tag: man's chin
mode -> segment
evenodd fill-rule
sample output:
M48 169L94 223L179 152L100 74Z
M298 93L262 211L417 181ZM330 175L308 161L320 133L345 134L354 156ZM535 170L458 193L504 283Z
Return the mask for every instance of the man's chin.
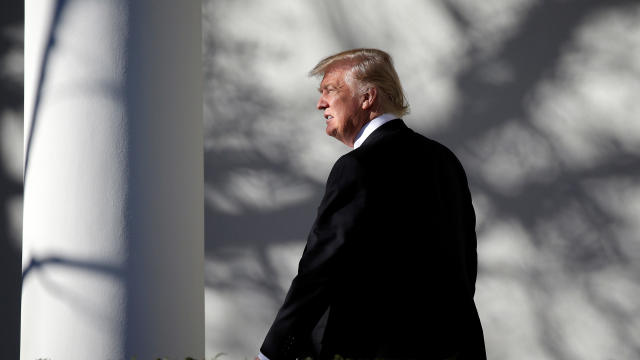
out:
M344 138L338 135L337 131L331 132L327 131L327 135L331 136L332 137L349 147L353 147L353 144L348 142L344 140Z

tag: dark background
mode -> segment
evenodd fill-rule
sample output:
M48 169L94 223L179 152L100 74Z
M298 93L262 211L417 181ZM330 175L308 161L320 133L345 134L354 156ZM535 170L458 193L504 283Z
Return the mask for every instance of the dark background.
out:
M21 236L16 239L11 238L15 236L10 229L10 209L7 205L17 197L21 198L23 188L21 177L16 179L15 174L9 173L6 166L0 166L0 302L0 359L19 359L19 353L21 252L19 245ZM17 50L22 51L23 45L21 36L16 38L15 30L22 31L24 20L24 5L22 1L8 0L1 5L0 14L0 61L6 60L8 55ZM21 74L10 76L4 71L0 71L0 115L8 111L22 114L23 104L23 85L21 81L15 82L16 75L21 79ZM22 148L22 140L18 139L10 146ZM7 140L6 134L1 134L3 143ZM3 126L0 131L7 131L7 127ZM1 148L5 150L7 145L5 142ZM16 153L21 154L21 150Z

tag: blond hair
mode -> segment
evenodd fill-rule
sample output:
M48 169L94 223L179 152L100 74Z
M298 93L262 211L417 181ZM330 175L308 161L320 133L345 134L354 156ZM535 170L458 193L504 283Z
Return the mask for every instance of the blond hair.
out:
M405 115L409 113L409 105L405 96L398 76L393 66L393 62L391 56L385 52L377 49L360 48L344 51L330 56L320 61L309 73L310 76L322 76L336 66L346 66L350 68L347 78L348 82L350 77L359 82L360 91L366 90L366 86L375 86L383 96L379 97L384 110L399 116Z

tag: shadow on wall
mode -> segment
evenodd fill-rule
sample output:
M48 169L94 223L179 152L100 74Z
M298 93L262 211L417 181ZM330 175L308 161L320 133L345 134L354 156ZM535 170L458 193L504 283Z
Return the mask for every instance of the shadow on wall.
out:
M255 80L261 75L253 61L262 51L254 41L237 41L217 32L219 14L215 8L219 3L203 6L203 38L205 145L205 281L207 289L213 289L219 305L206 307L207 319L207 338L214 337L215 345L207 342L208 356L221 352L230 353L229 357L240 356L238 349L245 349L249 341L257 348L258 338L281 300L290 269L281 260L282 250L295 257L302 249L300 245L313 220L313 215L323 191L323 183L308 172L302 171L292 151L300 146L303 139L296 135L296 125L288 128L287 123L296 123L296 104L283 108L279 107L278 95ZM254 326L256 315L260 319L261 328ZM275 51L267 55L276 58L282 55Z
M358 32L360 22L381 17L378 9L358 18L351 14L346 2L335 1L294 6L286 13L249 8L238 13L230 2L205 2L203 9L205 92L206 281L208 290L207 347L215 351L239 351L243 357L256 350L288 287L323 189L324 176L340 151L323 144L333 140L311 134L323 132L320 122L305 127L315 101L303 86L289 85L305 78L297 63L304 60L306 69L333 51L371 45L395 50L396 65L404 62L398 55L422 57L428 49L403 47L392 35L403 26L415 26L422 13L439 11L435 16L449 24L460 45L459 58L423 62L452 85L455 101L437 127L423 121L439 120L419 106L430 94L408 97L415 111L406 119L414 128L452 148L467 168L478 217L480 270L477 299L491 359L507 359L521 356L523 348L534 358L636 358L640 353L636 299L640 292L637 282L640 254L637 231L640 161L640 111L633 96L640 88L633 80L639 77L638 44L640 9L636 1L563 1L557 2L505 1L488 4L461 0L448 0L429 5L415 4L407 18L382 24L371 34ZM424 76L403 76L403 69L397 66L406 89L423 88ZM327 25L318 34L305 32L316 22ZM313 172L302 164L315 161L321 171ZM433 25L423 23L422 28L433 30ZM287 86L273 85L274 78ZM309 50L320 42L321 50Z
M447 127L431 135L451 145L467 165L472 190L486 206L477 230L480 241L480 275L491 288L480 294L480 311L496 313L484 318L487 341L497 357L510 358L509 343L502 333L491 332L499 327L518 329L518 324L506 324L508 315L532 329L520 332L535 340L526 345L538 357L559 359L600 357L633 358L640 354L640 344L635 332L640 324L637 319L624 318L635 305L621 293L638 293L639 289L633 282L639 272L637 235L630 231L638 214L637 209L629 209L631 200L624 201L625 194L637 200L640 169L639 127L632 122L640 115L631 95L639 89L624 78L638 78L640 70L629 52L638 42L631 39L640 29L624 27L638 22L640 9L634 1L569 1L565 2L545 2L532 7L519 27L490 58L483 58L473 45L469 51L474 61L456 77L460 92L460 102ZM472 26L451 2L446 3L464 32L473 32ZM512 313L499 308L506 303L498 297L523 297ZM624 136L628 130L637 131L635 136ZM520 284L515 288L508 284L513 281ZM516 335L512 340L523 343Z
M0 13L0 270L2 294L0 301L0 359L17 359L19 355L20 299L21 228L22 196L22 118L23 97L22 76L23 29L24 15L23 3L18 1L8 1L3 4Z

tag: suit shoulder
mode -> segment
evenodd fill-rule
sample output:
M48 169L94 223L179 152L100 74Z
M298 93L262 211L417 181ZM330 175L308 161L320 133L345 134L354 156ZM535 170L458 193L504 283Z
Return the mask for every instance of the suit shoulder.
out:
M352 151L343 155L337 159L332 168L329 175L328 181L341 179L343 180L357 176L361 169L358 158L354 151Z
M333 166L333 169L352 168L357 167L358 165L358 156L356 151L351 151L345 154L344 154L337 159Z
M423 135L413 131L413 136L418 139L429 152L435 155L437 159L446 163L455 164L455 166L462 168L462 165L458 157L450 148L436 140L427 137Z
M455 155L452 150L451 150L446 146L438 141L427 137L419 133L412 131L412 135L417 141L421 142L424 146L428 147L431 151L447 156L451 156L455 157Z

